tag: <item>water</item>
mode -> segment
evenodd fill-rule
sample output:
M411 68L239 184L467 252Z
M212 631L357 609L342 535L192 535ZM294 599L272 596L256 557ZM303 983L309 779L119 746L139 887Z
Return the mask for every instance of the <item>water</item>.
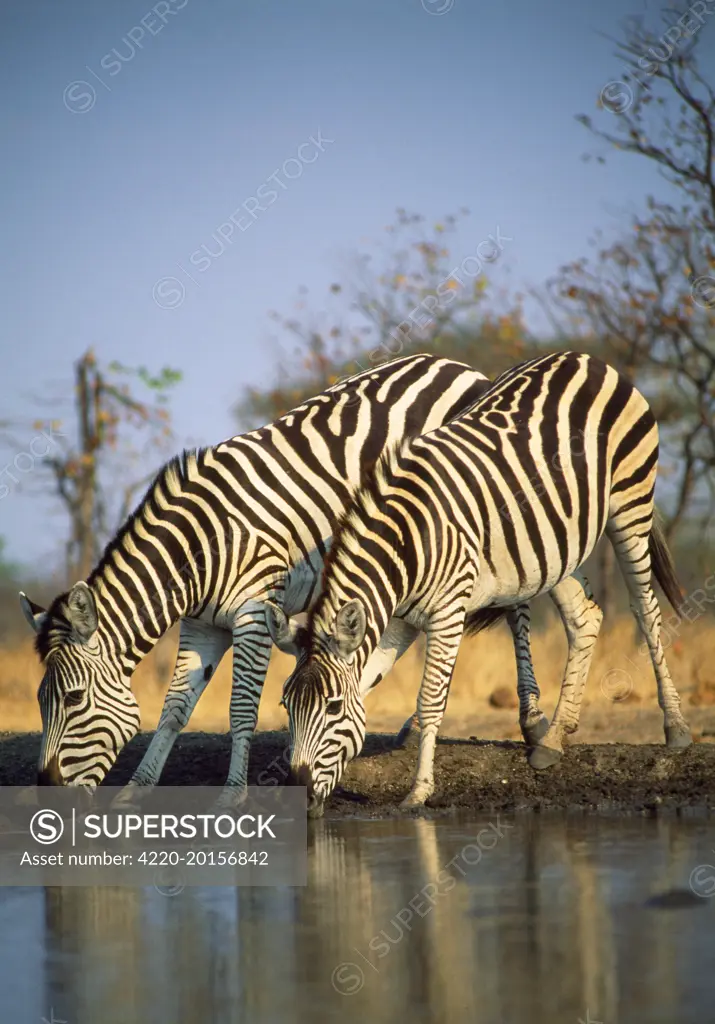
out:
M715 886L715 864L715 829L706 821L534 816L443 820L324 820L311 826L308 887L302 888L189 889L169 898L152 889L0 889L0 1023L42 1024L42 1020L78 1024L274 1024L391 1021L498 1024L577 1024L579 1020L611 1024L700 1024L713 1019L715 996L715 898L693 896L690 885L706 894Z

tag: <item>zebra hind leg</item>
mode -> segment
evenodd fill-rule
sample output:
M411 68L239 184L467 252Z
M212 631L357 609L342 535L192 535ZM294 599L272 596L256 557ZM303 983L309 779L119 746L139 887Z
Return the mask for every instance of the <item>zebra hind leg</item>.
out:
M512 633L517 667L517 692L519 700L519 723L526 746L533 747L540 743L549 728L549 720L539 707L540 692L533 669L530 639L530 608L526 602L509 610L507 614L507 623ZM417 710L404 723L394 742L395 748L416 747L419 743L419 714Z
M652 585L651 570L662 584L671 603L678 605L678 586L672 561L659 526L652 523L650 532L643 534L642 522L631 524L626 510L620 516L616 515L609 522L606 532L613 545L631 597L631 608L648 646L657 682L659 707L663 710L666 745L672 749L684 749L692 743L690 730L682 714L680 697L669 673L661 641L661 611Z
M526 745L532 747L538 744L550 726L548 720L539 707L540 692L534 673L531 650L530 635L530 608L526 602L508 610L507 623L511 631L514 645L517 671L517 691L519 702L519 724Z
M558 610L567 633L568 645L568 657L559 699L551 725L539 744L529 753L529 764L537 770L546 769L559 761L563 754L563 735L576 732L579 723L582 698L603 616L587 580L579 573L575 573L554 587L550 595Z
M568 643L568 657L559 701L552 726L539 706L540 694L533 667L530 637L530 609L526 602L514 607L507 613L507 621L513 637L517 669L517 690L519 701L519 723L526 745L532 748L529 759L533 768L547 768L559 760L563 753L562 736L577 731L583 691L603 617L587 579L577 572L552 588L550 596L558 610L566 631ZM413 747L419 744L419 717L416 711L403 725L395 740L395 748Z

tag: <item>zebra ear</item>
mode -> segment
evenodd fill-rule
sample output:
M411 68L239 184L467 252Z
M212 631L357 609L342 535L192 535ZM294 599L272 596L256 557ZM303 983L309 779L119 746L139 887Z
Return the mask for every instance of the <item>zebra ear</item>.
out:
M27 621L35 632L39 632L47 615L46 610L32 602L23 592L19 592L21 607Z
M363 642L367 626L366 616L363 604L358 599L354 599L343 606L337 614L333 630L333 637L340 657L346 658L356 650Z
M267 628L274 644L283 652L297 656L307 633L307 631L294 620L287 617L282 608L270 601L264 601Z
M67 601L67 614L68 620L73 629L83 643L87 643L98 628L98 617L95 599L93 594L89 587L83 580L74 585L70 591Z

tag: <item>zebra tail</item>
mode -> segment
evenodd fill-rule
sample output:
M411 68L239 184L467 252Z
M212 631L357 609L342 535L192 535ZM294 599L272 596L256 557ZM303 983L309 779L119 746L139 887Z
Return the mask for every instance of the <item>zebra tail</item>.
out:
M649 539L649 548L653 573L657 581L679 618L682 619L681 605L683 600L684 592L677 578L674 562L667 543L661 520L655 516Z
M485 629L491 628L506 617L509 609L499 607L497 608L483 608L467 614L465 618L464 631L464 636L471 636Z

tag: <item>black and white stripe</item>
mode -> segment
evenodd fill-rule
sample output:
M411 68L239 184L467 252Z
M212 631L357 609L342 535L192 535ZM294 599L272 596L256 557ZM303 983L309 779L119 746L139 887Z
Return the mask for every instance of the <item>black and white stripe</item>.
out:
M108 548L89 580L57 598L47 613L22 597L26 615L37 631L37 649L47 668L39 693L44 725L39 777L46 782L94 785L102 780L122 747L139 728L139 712L129 684L135 666L173 622L182 619L177 663L157 731L125 794L128 800L156 782L175 741L226 650L233 646L233 681L230 711L232 754L225 796L230 803L245 786L249 745L271 651L264 602L269 598L289 616L307 609L317 594L324 559L335 523L363 473L396 441L433 429L473 403L489 384L483 375L461 364L425 354L396 360L334 386L268 426L206 449L182 453L161 471L139 507ZM532 740L544 729L528 646L528 610L521 610L513 623L518 662L522 729ZM396 619L363 675L363 691L376 684L417 635L409 624ZM293 637L286 634L280 646L293 651Z
M307 608L316 594L323 562L334 524L362 473L395 440L436 427L476 399L488 384L483 375L462 364L424 355L399 359L341 382L268 426L206 449L184 453L163 468L135 513L113 541L89 579L56 599L47 613L23 597L23 608L37 634L37 648L47 670L38 692L44 726L39 778L44 782L98 784L123 746L139 727L139 712L129 684L132 670L172 623L181 618L179 654L157 732L132 781L135 788L156 782L174 742L226 650L233 645L234 661L230 716L233 745L229 785L245 785L248 748L271 650L263 602L268 595L292 615ZM405 631L398 646L407 647L413 636Z
M597 359L569 352L540 357L505 372L470 410L427 435L409 440L385 456L357 493L337 529L324 574L324 589L312 609L298 666L284 689L293 739L292 769L313 790L313 812L317 814L348 760L358 752L364 739L365 712L357 680L389 621L396 616L427 633L427 651L418 704L421 733L417 775L406 805L422 803L433 790L433 755L462 633L482 627L504 612L558 586L573 609L579 600L587 618L590 596L562 589L593 549L604 530L613 544L630 593L632 606L651 652L669 747L687 746L691 738L666 664L660 639L660 612L651 584L651 569L674 605L681 601L670 555L655 520L653 499L658 457L658 428L646 400L624 377ZM566 677L554 721L533 757L539 767L560 754L563 733L575 727L592 645L586 637Z

